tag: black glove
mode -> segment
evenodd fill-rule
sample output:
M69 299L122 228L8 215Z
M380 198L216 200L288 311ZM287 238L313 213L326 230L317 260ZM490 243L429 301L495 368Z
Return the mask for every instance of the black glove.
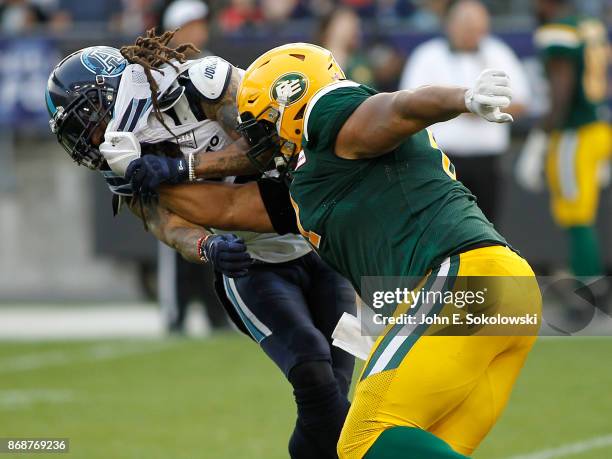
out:
M146 155L132 161L128 166L125 174L125 178L130 181L134 192L144 197L151 196L162 183L176 184L188 181L189 177L188 165L186 160L182 158L177 159L152 155Z
M210 261L215 269L228 277L234 278L245 276L253 262L253 260L247 251L247 247L242 239L233 234L210 235L200 249L200 256Z

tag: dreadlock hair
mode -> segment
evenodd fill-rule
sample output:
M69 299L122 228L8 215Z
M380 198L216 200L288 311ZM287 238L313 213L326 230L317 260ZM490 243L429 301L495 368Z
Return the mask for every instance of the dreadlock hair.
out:
M192 43L181 44L175 48L168 47L168 44L179 29L164 32L160 35L156 35L155 29L151 28L146 33L144 37L139 36L133 45L121 47L120 51L122 55L128 62L141 65L144 70L151 92L153 111L156 118L172 136L176 136L174 134L164 121L159 104L158 95L159 87L152 73L154 71L164 74L160 67L165 64L167 64L177 71L178 69L173 60L183 63L187 60L186 53L190 51L194 53L201 53Z

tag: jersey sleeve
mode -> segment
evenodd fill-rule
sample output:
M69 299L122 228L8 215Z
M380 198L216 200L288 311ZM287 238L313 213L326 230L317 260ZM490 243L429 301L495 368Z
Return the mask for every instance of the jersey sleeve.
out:
M334 145L337 136L344 124L350 116L363 102L376 93L372 88L347 80L343 80L325 87L313 96L306 109L304 124L304 137L307 146L310 151L317 149L326 149Z
M563 23L556 23L554 24L548 24L541 27L535 32L535 44L538 51L544 60L557 57L566 58L574 58L580 55L582 42L577 28L572 25Z
M282 235L290 233L299 234L297 223L296 216L290 201L289 189L287 185L277 180L263 178L257 181L259 192L275 232Z

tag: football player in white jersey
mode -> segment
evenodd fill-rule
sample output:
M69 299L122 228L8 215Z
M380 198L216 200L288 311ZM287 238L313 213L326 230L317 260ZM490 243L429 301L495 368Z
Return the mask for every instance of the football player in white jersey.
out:
M323 263L299 235L243 232L236 234L206 229L183 219L161 207L150 195L143 198L124 178L125 168L131 163L132 175L141 174L154 181L156 167L164 168L166 182L195 181L196 175L240 183L259 177L222 177L227 169L254 173L254 169L245 155L247 144L236 131L237 115L235 96L242 72L223 59L213 56L191 61L185 59L183 53L189 46L167 47L173 33L157 36L150 32L132 45L119 50L102 46L86 48L68 56L53 70L48 83L46 99L51 118L50 124L59 141L77 163L102 172L113 194L116 212L125 201L156 236L179 251L193 262L211 262L221 274L228 311L240 329L252 337L278 366L293 386L298 414L296 425L289 444L291 458L336 458L336 445L349 405L347 397L354 364L353 357L332 345L332 331L343 313L354 311L355 294L347 281ZM212 209L219 206L214 202L201 202L202 206ZM174 160L156 161L157 154Z

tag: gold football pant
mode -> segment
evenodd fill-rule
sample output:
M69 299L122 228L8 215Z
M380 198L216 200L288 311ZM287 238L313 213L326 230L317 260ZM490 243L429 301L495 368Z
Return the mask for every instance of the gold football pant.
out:
M584 226L592 225L595 219L598 206L600 185L599 180L599 173L602 162L608 159L612 153L612 128L606 123L600 122L586 125L576 130L566 130L554 132L551 136L547 158L546 171L550 193L552 215L560 227Z
M506 247L494 246L472 250L450 258L422 281L426 289L441 283L452 289L461 283L462 276L497 276L504 279L504 286L496 289L487 306L500 313L515 314L531 313L538 315L538 326L527 328L522 336L509 334L495 336L484 326L471 335L433 336L427 325L413 327L411 332L402 333L401 326L390 325L374 346L357 385L353 402L338 443L338 452L341 459L361 459L385 429L400 426L421 428L435 434L460 454L471 454L494 425L508 401L513 386L537 335L541 305L541 296L532 270L526 261ZM440 311L448 306L439 305Z

